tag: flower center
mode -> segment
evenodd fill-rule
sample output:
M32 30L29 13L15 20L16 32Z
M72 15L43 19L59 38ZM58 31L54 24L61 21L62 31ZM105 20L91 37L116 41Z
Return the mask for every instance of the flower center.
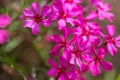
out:
M76 57L80 57L81 56L80 52L81 54L81 50L77 49L79 50L76 50L72 53L75 54Z
M85 29L83 29L83 35L89 36L89 31Z
M67 2L72 2L72 0L67 0Z
M96 55L95 62L100 62L101 61L101 57Z
M63 69L62 67L58 69L59 74L60 73L64 73L65 72L64 67Z
M34 21L38 23L40 23L42 20L42 16L41 16L38 15L34 17Z
M65 13L61 13L60 16L61 14L61 18L65 19L67 16L67 14Z
M108 36L107 38L110 43L114 43L115 41L115 40L112 36Z
M62 42L63 47L66 47L66 40Z

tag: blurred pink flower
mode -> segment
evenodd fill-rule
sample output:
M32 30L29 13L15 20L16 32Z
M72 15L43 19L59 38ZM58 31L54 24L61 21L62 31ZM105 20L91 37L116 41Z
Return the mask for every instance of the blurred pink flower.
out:
M115 55L117 53L118 49L115 47L118 47L119 49L120 45L120 35L119 35L116 37L114 37L116 31L116 27L113 25L107 25L106 29L108 34L109 35L105 35L105 38L107 41L106 40L107 44L107 48L111 55Z
M12 20L10 16L6 14L1 14L0 17L0 28L4 28L10 24Z
M8 41L9 37L9 32L8 31L4 29L0 29L0 44L4 44Z
M40 24L42 23L45 27L49 27L51 25L51 21L48 17L48 16L51 11L50 7L45 5L45 6L42 7L42 11L40 13L40 7L39 3L35 2L33 3L32 4L30 8L28 8L24 9L23 14L25 19L24 26L25 27L31 28L32 30L32 34L36 35L37 34L40 32Z
M5 44L8 40L9 38L9 34L8 30L4 29L2 28L4 28L10 24L12 20L10 16L6 14L1 14L0 17L0 44Z

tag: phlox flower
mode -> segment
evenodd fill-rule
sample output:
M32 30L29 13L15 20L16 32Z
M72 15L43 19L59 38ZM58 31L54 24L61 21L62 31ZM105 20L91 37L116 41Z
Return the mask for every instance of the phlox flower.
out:
M65 49L63 50L69 51L70 50L72 46L71 45L67 39L68 39L70 33L68 28L64 28L63 30L64 34L64 36L61 36L56 34L50 37L51 41L55 42L56 43L58 44L54 47L52 49L50 53L55 56L57 56L60 52L63 47Z
M72 38L76 38L72 40L75 40L81 38L83 38L81 39L85 42L87 42L91 44L91 42L98 38L99 36L99 32L101 32L100 28L92 29L87 26L80 26L78 27L73 29L73 34L76 35Z
M107 25L106 28L108 35L102 35L106 40L106 42L107 48L111 55L115 55L117 53L118 49L115 47L120 47L120 36L119 34L116 38L114 35L115 35L116 29L114 25Z
M97 6L98 16L100 20L104 20L106 18L111 22L112 22L114 18L114 14L108 11L112 10L110 9L112 8L110 4L108 3L103 4L102 2L98 2Z
M74 48L72 48L70 52L69 51L68 55L71 55L70 58L69 62L70 60L70 64L72 64L76 65L76 63L78 67L79 65L79 70L82 71L88 70L87 69L87 65L85 65L83 57L84 55L89 53L90 51L88 47L90 46L87 46L87 44L83 42L79 39L77 39L75 43L74 45L73 43Z
M78 15L78 14L82 14L82 8L81 7L77 7L74 9L70 10L66 7L68 6L63 5L65 4L61 2L63 1L57 0L59 1L55 1L52 5L53 14L55 15L51 15L51 19L57 20L59 30L60 30L68 25L66 24L69 23L73 26L74 24L74 17Z
M30 8L28 8L24 9L23 14L25 18L24 27L27 27L32 29L32 34L36 35L37 34L40 32L40 26L41 22L45 27L47 27L51 25L51 21L48 17L48 15L49 15L51 11L50 7L46 5L42 7L42 11L40 13L40 7L39 3L35 2L33 3L32 4Z
M73 33L75 36L73 37L78 38L79 38L79 37L83 39L83 41L87 42L85 41L89 42L93 41L95 39L100 35L99 32L101 32L101 28L97 22L92 22L92 20L95 20L97 16L96 12L94 11L92 11L89 15L85 17L81 16L78 16L80 17L76 20L75 24L75 28L73 29Z
M111 62L107 62L103 61L104 56L105 58L106 53L106 49L102 48L102 47L98 50L96 50L93 46L93 57L87 57L91 55L88 55L86 58L86 60L89 64L89 68L91 71L93 76L96 76L100 74L101 72L101 68L100 70L99 65L101 65L104 70L108 71L112 70L113 65L112 64Z
M72 72L71 73L72 65L70 66L68 62L67 64L67 61L62 57L60 57L59 60L59 66L53 59L49 59L48 61L51 66L52 64L52 68L50 70L49 69L47 74L50 76L56 76L57 74L57 80L70 80L71 76L75 74ZM75 76L74 77L75 79Z

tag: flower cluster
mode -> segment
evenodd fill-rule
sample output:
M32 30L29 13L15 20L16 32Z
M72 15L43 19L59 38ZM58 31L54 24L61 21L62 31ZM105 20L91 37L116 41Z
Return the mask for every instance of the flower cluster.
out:
M5 14L1 14L0 17L0 44L4 44L8 41L9 35L8 29L7 31L5 28L5 27L9 25L11 22L12 21L10 16L9 16Z
M30 8L26 8L23 13L25 17L25 20L24 27L28 27L32 29L32 33L35 35L39 33L40 29L40 24L42 24L46 27L47 27L53 24L50 22L57 22L58 30L59 30L64 34L62 35L56 34L47 36L49 37L46 38L55 43L56 43L56 45L50 52L50 54L57 58L58 58L58 65L57 62L53 59L49 59L48 61L50 65L51 63L52 68L48 71L48 75L51 76L55 76L57 80L86 80L86 79L83 75L88 72L91 71L92 75L95 76L99 75L101 72L100 65L104 70L108 71L112 70L113 66L111 62L104 61L103 58L105 58L106 54L109 53L113 56L117 53L117 46L119 49L120 45L120 35L116 37L114 36L116 31L115 29L116 29L114 25L107 24L106 29L106 30L108 34L104 34L102 30L102 28L98 22L96 22L96 18L103 22L104 19L108 19L111 23L112 22L114 18L114 14L110 12L111 8L112 8L109 3L104 3L103 0L90 0L90 2L95 8L95 10L90 11L89 14L84 14L87 12L86 11L83 5L83 1L81 0L55 0L49 5L47 5L43 6L41 12L40 11L40 7L39 3L36 2L32 3L31 7Z

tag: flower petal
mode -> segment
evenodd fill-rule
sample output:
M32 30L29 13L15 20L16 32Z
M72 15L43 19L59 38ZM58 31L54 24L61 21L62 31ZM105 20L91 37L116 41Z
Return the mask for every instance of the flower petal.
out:
M66 22L70 23L72 26L75 26L74 22L76 21L72 18L66 18Z
M73 34L80 36L82 33L82 28L80 27L75 28L73 30Z
M34 17L34 14L31 9L27 8L25 8L23 12L23 14L24 16L29 18Z
M66 75L62 74L58 77L58 80L66 80L65 76Z
M104 4L105 11L108 11L112 9L112 7L109 3L105 3L107 4Z
M49 77L50 76L55 76L58 72L58 70L54 68L50 68L52 69L49 69L47 73Z
M68 38L71 33L71 29L67 27L63 28L62 30L64 34L65 39L69 39Z
M51 35L51 40L57 43L62 43L63 41L60 35L56 34L52 36Z
M42 22L45 27L49 27L52 23L51 20L47 19L44 19Z
M86 18L86 19L91 20L93 20L97 18L97 12L96 11L92 11Z
M109 12L108 13L107 11L106 16L110 22L113 22L114 18L114 14Z
M35 2L33 4L32 2L31 8L37 16L38 15L40 14L40 7L39 3Z
M71 57L71 56L67 50L64 50L62 56L65 60L69 61Z
M65 68L67 68L67 64L68 64L66 60L61 56L60 55L59 61L61 66Z
M56 60L50 59L49 58L48 63L51 65L53 66L51 67L58 68L58 66L56 62L54 61Z
M62 46L63 45L59 44L57 45L52 49L50 53L54 56L58 56L62 47Z
M114 35L116 31L116 29L114 25L107 25L106 28L107 32L110 36L114 36Z
M115 44L116 46L120 48L120 41L116 41Z
M75 64L75 55L72 54L70 60L70 64Z
M112 70L113 66L112 63L108 62L106 62L102 61L101 64L102 67L107 71L108 71Z
M84 0L72 0L76 3L80 3Z
M38 23L34 23L31 27L33 36L34 35L37 35L40 31L40 27Z
M50 14L51 12L51 8L50 7L45 5L45 6L42 7L42 16L46 16Z
M82 67L81 64L82 66L82 61L80 60L81 59L76 57L76 61L77 65L81 68Z
M101 47L99 51L99 54L100 58L104 59L103 58L105 57L106 53L107 52L105 48Z
M63 29L66 25L66 23L64 19L60 19L58 22L58 24L59 30Z
M97 62L95 63L96 62L92 62L90 66L90 70L91 70L93 76L96 76L100 74L101 72L101 71Z
M120 47L120 35L118 35L115 39L115 45L118 47Z
M117 53L117 49L113 44L109 43L107 44L107 48L111 55L113 56Z
M31 28L31 27L34 23L34 21L32 20L25 20L24 23L24 27L26 27Z
M9 36L9 32L8 31L4 29L0 29L0 44L5 44L8 40Z
M120 41L120 35L118 35L115 39L115 41L119 41L118 40Z

